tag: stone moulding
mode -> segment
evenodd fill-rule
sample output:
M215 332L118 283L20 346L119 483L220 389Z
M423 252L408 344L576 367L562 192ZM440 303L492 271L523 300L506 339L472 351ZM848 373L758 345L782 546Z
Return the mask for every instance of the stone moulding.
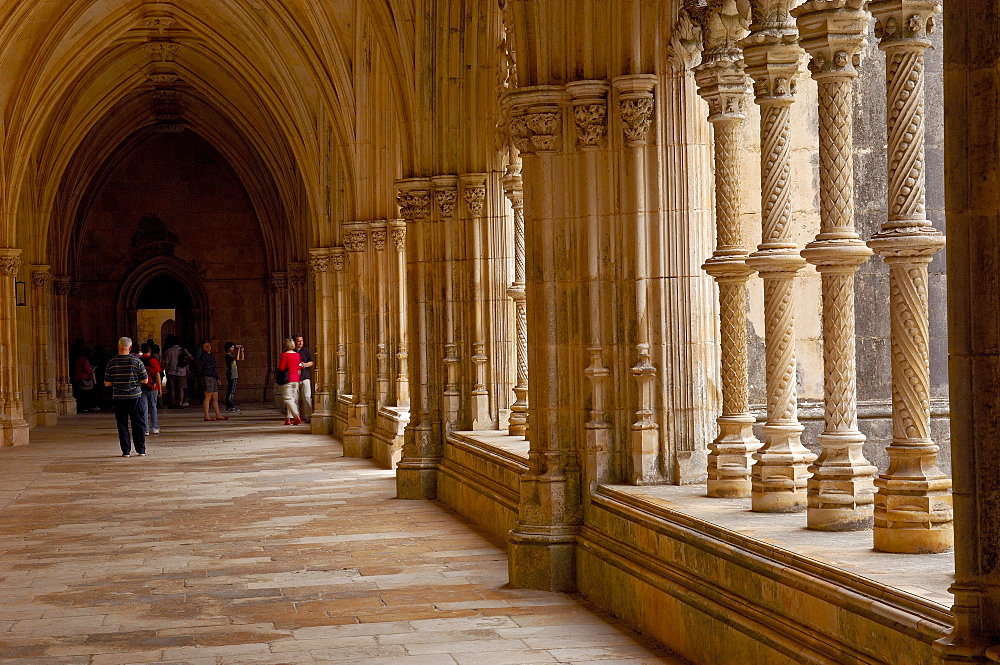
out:
M865 578L636 497L641 488L600 486L591 498L588 518L579 537L582 593L608 607L607 590L633 584L645 586L643 607L646 617L688 612L700 622L696 626L684 624L689 636L701 627L729 650L738 649L741 642L768 649L771 659L762 662L858 663L890 665L931 661L932 643L946 634L954 621L951 612L935 604ZM617 614L650 635L681 649L680 654L697 662L714 662L711 654L691 651L697 640L670 640L670 625L650 623L637 608L617 603ZM832 623L825 621L830 607L836 610L837 619ZM664 543L654 551L644 543ZM729 631L728 639L720 638L720 631ZM586 579L601 582L587 586ZM764 593L772 587L781 593Z

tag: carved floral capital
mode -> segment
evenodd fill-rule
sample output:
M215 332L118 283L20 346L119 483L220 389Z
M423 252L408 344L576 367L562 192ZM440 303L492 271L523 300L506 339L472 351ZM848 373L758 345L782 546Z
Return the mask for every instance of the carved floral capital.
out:
M435 189L434 194L434 199L439 213L442 218L449 218L453 217L458 198L457 188L453 187Z
M464 188L464 197L470 215L474 217L478 217L482 214L485 198L485 186L473 186Z

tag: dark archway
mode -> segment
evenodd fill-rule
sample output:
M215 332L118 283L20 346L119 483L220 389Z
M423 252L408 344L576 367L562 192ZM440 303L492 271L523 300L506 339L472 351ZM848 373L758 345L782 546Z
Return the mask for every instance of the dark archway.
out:
M175 309L177 334L187 343L193 344L202 339L211 337L211 327L208 298L199 275L191 265L172 256L159 256L148 260L137 267L124 281L119 296L117 309L119 329L126 330L133 338L138 334L137 315L139 309Z

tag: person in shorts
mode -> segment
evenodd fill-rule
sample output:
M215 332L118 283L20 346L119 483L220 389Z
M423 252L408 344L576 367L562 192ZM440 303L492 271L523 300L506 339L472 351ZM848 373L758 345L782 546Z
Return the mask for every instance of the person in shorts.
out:
M203 404L204 421L228 420L228 417L221 415L218 402L218 370L215 357L212 352L212 346L210 340L204 340L201 346L201 352L197 359L198 365L198 372L204 393ZM210 417L210 409L214 409L215 417Z

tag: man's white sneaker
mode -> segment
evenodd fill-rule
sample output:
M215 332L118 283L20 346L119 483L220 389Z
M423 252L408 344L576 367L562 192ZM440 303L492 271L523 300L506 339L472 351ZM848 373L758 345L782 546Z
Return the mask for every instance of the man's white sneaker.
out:
M158 429L153 429L152 432L154 434L159 434L160 432L160 430Z

